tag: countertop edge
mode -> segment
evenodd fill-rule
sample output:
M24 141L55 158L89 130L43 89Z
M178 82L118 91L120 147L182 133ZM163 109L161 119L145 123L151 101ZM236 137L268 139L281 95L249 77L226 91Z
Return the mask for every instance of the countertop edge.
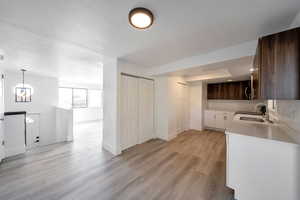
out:
M247 137L260 139L265 140L269 142L284 143L282 144L294 145L298 147L300 147L300 144L299 144L295 142L291 142L277 139L273 139L262 137L257 136L253 135L248 135L240 133L233 132L229 130L225 130L225 134L228 135L237 135Z

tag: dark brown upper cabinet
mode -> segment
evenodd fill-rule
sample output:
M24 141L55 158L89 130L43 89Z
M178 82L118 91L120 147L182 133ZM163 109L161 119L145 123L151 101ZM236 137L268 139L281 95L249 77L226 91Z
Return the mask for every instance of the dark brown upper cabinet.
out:
M255 70L252 74L252 99L275 99L298 100L300 99L300 28L296 28L290 30L266 36L259 39L255 57L253 63L253 67Z
M251 95L251 88L250 81L238 81L236 82L216 83L207 85L207 98L211 100L215 99L216 100L249 100Z

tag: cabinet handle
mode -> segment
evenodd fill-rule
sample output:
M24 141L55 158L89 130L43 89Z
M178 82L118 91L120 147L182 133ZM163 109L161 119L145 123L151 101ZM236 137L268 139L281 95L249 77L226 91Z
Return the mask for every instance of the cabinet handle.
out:
M246 87L244 93L245 91L245 96L246 96L248 100L249 98L249 97L247 93L248 89L248 87Z

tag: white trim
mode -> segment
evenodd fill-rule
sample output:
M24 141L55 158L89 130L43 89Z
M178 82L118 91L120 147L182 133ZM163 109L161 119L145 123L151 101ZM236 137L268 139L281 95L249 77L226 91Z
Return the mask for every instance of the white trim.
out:
M20 147L12 148L9 149L5 148L5 157L9 157L25 153L26 152L25 148L25 144L24 147Z
M177 137L179 135L177 134L169 134L168 138L168 142L169 141Z
M115 156L119 155L120 153L121 152L117 152L113 147L111 144L104 144L103 142L103 149L107 150L108 151L114 155Z

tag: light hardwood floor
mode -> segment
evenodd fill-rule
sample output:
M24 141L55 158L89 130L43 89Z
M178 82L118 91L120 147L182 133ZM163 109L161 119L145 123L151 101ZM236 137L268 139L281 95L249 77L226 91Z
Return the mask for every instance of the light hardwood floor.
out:
M168 143L156 139L129 149L120 156L113 157L107 152L102 150L99 145L88 144L79 146L72 143L48 146L29 153L25 156L9 160L0 165L0 200L7 200L17 199L22 200L55 200L59 199L72 200L94 200L98 199L123 200L146 200L150 199L173 200L231 200L233 196L233 191L225 187L225 137L223 133L208 131L199 132L193 131L187 131Z

